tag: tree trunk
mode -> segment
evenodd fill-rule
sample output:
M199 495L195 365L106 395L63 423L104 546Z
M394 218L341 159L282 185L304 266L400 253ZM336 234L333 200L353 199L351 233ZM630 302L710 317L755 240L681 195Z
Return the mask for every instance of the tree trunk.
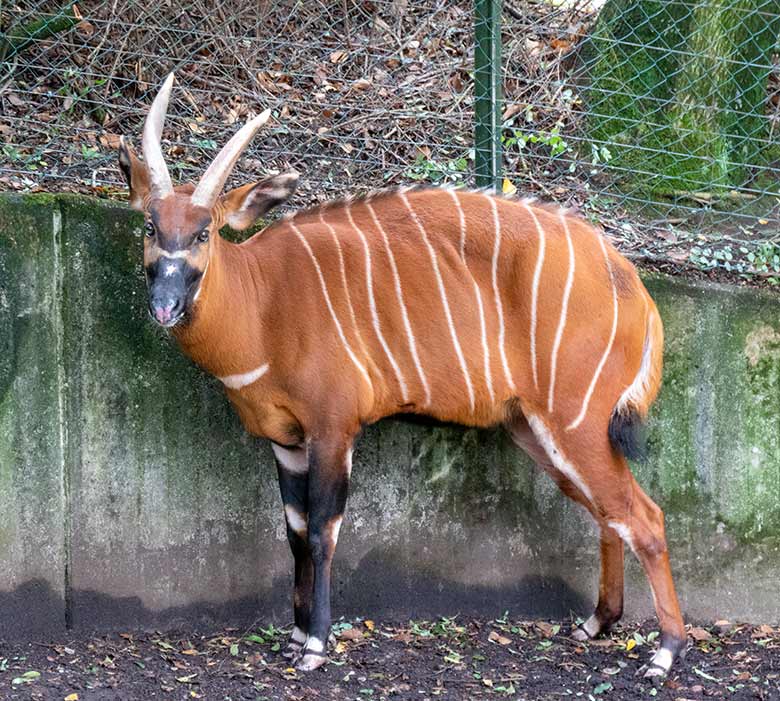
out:
M766 116L767 85L780 22L780 0L723 0L654 2L642 0L608 0L584 51L589 82L585 91L588 113L587 130L591 140L611 143L613 172L654 192L697 191L744 186L767 158L768 120Z

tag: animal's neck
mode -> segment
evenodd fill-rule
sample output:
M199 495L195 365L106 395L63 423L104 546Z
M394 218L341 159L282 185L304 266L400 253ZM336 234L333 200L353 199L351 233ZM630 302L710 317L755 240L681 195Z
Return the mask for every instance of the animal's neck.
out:
M213 241L209 262L189 323L174 329L174 334L184 351L193 361L212 374L221 377L244 371L243 364L253 364L256 355L263 353L261 346L265 335L262 330L264 301L262 271L248 259L249 253L244 249L217 236Z

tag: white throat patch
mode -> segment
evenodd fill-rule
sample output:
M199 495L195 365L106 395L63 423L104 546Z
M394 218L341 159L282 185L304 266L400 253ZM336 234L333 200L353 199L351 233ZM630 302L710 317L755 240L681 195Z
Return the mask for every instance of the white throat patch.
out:
M263 376L269 370L269 364L267 363L255 369L245 373L230 375L218 378L225 386L231 389L240 389L255 382Z

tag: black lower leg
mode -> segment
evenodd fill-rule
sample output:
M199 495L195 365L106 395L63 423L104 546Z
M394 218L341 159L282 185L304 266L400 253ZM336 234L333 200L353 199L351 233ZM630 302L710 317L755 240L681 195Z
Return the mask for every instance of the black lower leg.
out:
M295 560L295 575L293 600L294 626L304 635L308 634L310 625L310 610L313 591L313 565L306 541L288 529L288 537ZM296 642L306 642L303 640L296 640ZM301 635L295 635L298 639Z
M306 648L306 655L324 655L331 626L331 612L330 589L331 567L348 493L348 446L329 449L310 445L308 545L313 564L314 577L313 596L309 625L309 637ZM304 656L304 666L308 662Z
M308 475L289 472L283 465L277 463L280 489L285 510L288 542L295 561L295 571L293 602L294 620L295 628L292 633L290 643L293 648L303 646L309 629L313 582L313 565L307 540L308 500Z

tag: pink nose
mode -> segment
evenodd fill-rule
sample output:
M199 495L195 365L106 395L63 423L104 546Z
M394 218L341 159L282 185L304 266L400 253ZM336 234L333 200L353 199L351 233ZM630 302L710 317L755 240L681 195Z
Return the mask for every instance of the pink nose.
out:
M174 304L172 301L171 303L165 306L155 306L154 311L155 317L158 323L164 324L171 320Z

